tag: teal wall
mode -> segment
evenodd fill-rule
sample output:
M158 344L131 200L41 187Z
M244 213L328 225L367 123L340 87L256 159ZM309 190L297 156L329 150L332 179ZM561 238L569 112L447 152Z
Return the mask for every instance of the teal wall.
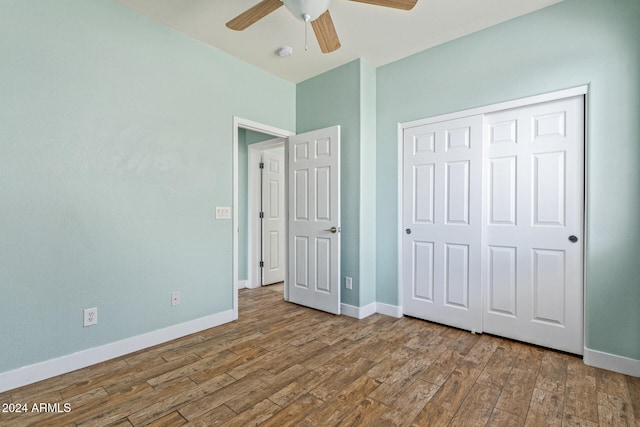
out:
M354 61L303 82L297 85L296 108L297 134L336 125L341 126L341 286L341 298L343 303L359 306L359 195L360 170L359 166L360 144L360 61ZM353 290L344 289L344 276L353 277Z
M215 219L215 206L232 206L232 115L286 129L295 130L295 86L107 0L3 0L0 21L0 303L1 372L123 339L232 308L232 221ZM82 309L98 306L98 326L82 328ZM169 303L171 290L182 291L182 305L171 308Z
M376 124L376 69L364 61L359 59L305 81L297 85L296 109L297 133L333 126L337 124L341 126L341 293L341 299L343 303L358 307L362 307L376 302ZM352 277L352 290L347 290L344 286L344 276Z
M377 298L379 302L398 305L397 267L397 123L582 85L589 84L587 146L586 346L592 349L640 360L640 231L636 218L640 207L640 49L640 3L636 0L567 0L556 5L431 49L380 68L377 73L377 284Z
M376 69L361 59L360 64L360 119L361 127L360 156L359 160L360 166L360 259L359 263L360 269L359 306L362 307L376 302L376 262L377 258L376 249L377 240L376 235L376 186L377 180L376 175L377 171L376 152L376 120L377 116L376 109Z

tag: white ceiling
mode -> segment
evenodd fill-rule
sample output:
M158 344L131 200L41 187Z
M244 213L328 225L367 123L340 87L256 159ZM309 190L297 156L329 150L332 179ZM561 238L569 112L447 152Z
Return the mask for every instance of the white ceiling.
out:
M341 48L335 52L327 54L320 53L313 31L309 26L308 52L304 50L305 42L305 24L293 17L285 7L280 8L243 31L234 31L227 28L224 24L261 0L115 0L120 3L173 28L287 80L296 83L361 57L371 65L378 67L434 46L551 5L564 0L419 0L413 11L405 11L344 0L333 0L329 9L342 44ZM276 54L278 47L289 45L295 50L292 57L282 58Z

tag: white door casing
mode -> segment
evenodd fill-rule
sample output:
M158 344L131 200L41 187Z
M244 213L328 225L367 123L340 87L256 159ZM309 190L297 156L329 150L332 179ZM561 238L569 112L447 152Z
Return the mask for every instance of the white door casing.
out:
M488 114L485 119L485 179L487 194L484 203L486 218L484 241L486 262L485 277L486 301L484 313L484 330L495 334L578 354L583 354L583 241L584 189L584 97L579 96Z
M289 137L288 142L288 242L288 275L289 301L335 314L340 314L340 126L335 126Z
M482 332L481 281L481 244L482 222L481 218L482 182L482 115L453 120L429 124L405 129L403 141L403 235L402 244L403 310L405 314L473 331Z
M284 147L263 151L262 160L262 210L263 214L262 223L262 249L264 266L262 270L263 274L262 285L272 284L284 281L286 264L285 213L285 178Z

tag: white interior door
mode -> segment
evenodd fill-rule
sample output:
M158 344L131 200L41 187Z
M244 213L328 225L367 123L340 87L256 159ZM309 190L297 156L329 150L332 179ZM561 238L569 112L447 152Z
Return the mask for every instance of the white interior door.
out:
M482 115L464 118L405 129L403 147L403 235L402 248L403 310L405 314L470 330L482 331L481 289L482 179Z
M336 314L340 314L340 127L336 126L289 137L288 142L288 198L289 208L288 227L289 251L288 274L289 301Z
M285 234L285 179L284 146L270 150L264 151L262 157L262 211L263 215L262 222L263 286L284 281L285 273L285 249L286 245Z
M579 354L583 354L583 213L584 195L583 180L584 115L583 96L571 98L488 114L485 121L486 185L488 190L484 208L486 213L485 247L486 267L485 275L486 307L484 314L484 330L499 335Z

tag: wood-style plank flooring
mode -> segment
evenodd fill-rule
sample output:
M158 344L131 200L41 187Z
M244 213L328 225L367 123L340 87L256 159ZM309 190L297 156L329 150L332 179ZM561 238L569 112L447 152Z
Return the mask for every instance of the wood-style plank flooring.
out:
M238 321L48 380L0 394L0 402L55 403L70 405L70 413L0 414L1 426L212 426L216 425L235 426L446 426L640 426L640 379L586 366L580 358L492 336L479 335L411 318L397 319L376 314L363 320L331 315L283 302L281 286L239 291L240 317Z

